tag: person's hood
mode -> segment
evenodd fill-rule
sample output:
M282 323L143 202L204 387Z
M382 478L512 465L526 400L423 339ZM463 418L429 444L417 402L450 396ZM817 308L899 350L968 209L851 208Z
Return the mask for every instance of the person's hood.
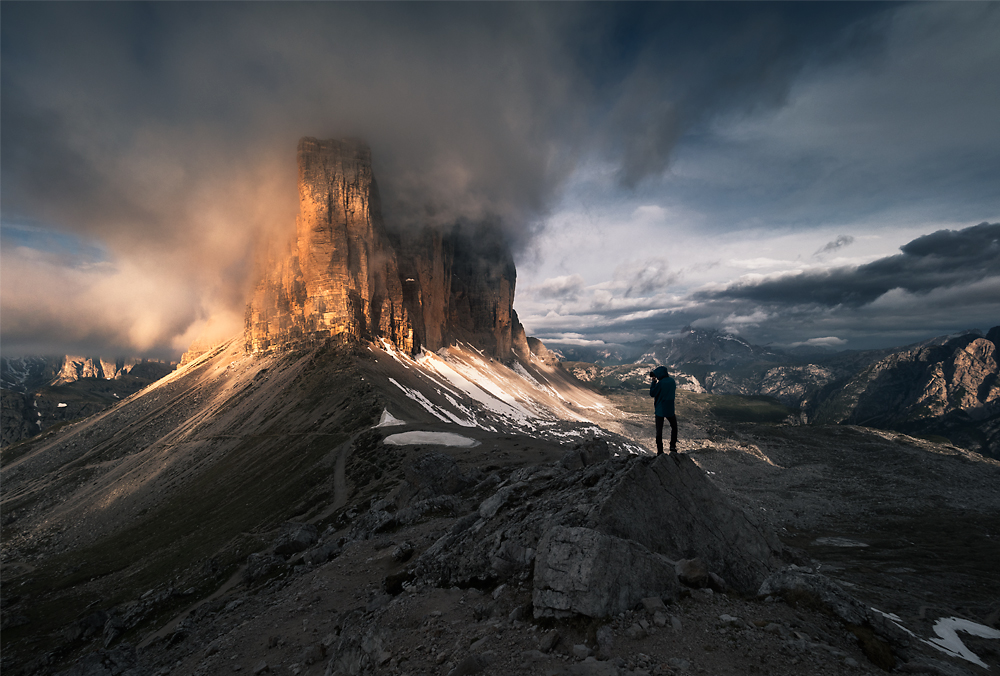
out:
M652 371L653 375L658 379L662 379L668 376L669 372L667 368L663 366L660 366Z

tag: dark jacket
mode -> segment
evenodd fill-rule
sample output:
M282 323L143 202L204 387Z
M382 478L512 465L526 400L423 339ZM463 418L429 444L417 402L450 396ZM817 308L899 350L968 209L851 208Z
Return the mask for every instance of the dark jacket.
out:
M650 391L650 396L654 398L654 409L655 415L666 418L675 416L675 407L676 383L674 379L666 374L666 369L663 367L659 367L652 372L656 377L660 379L651 384Z

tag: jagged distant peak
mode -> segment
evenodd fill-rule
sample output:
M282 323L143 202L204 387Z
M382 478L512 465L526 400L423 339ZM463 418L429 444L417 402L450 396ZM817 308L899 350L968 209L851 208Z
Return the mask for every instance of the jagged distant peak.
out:
M766 358L773 358L778 356L769 348L752 344L737 335L726 333L714 328L700 328L686 326L675 334L666 336L643 355L642 359L671 364L691 363L696 364L710 364Z
M172 362L136 357L124 357L106 358L98 356L63 355L48 356L31 355L13 358L4 357L0 361L0 373L3 388L24 392L44 386L70 383L85 378L96 378L109 380L123 377L133 371L136 367L149 364L169 370L172 366Z

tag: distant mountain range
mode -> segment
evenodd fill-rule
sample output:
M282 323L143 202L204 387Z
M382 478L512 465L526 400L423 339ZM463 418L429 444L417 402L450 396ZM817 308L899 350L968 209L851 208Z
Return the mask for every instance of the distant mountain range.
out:
M660 363L679 364L720 365L756 361L779 361L787 359L787 355L775 352L768 348L751 344L737 336L720 332L716 330L696 329L687 326L680 334L655 345L642 355L642 360Z
M4 445L15 443L40 433L60 423L91 415L127 397L171 372L177 364L137 358L109 359L63 355L59 356L32 356L0 359L0 441Z
M911 434L943 437L955 444L1000 458L1000 369L998 365L1000 326L986 332L971 330L898 348L805 355L792 354L752 344L731 334L689 327L674 337L650 347L634 363L606 365L572 361L565 366L579 378L607 389L635 388L644 382L646 372L654 363L672 366L681 388L697 392L770 397L801 412L803 420L823 424L853 424L900 431Z

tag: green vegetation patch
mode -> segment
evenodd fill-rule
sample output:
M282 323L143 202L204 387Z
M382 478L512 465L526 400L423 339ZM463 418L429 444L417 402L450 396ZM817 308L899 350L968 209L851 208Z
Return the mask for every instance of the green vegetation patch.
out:
M723 395L714 395L709 407L712 415L723 422L780 423L785 421L790 415L794 415L796 411L782 404L774 398L758 396Z

